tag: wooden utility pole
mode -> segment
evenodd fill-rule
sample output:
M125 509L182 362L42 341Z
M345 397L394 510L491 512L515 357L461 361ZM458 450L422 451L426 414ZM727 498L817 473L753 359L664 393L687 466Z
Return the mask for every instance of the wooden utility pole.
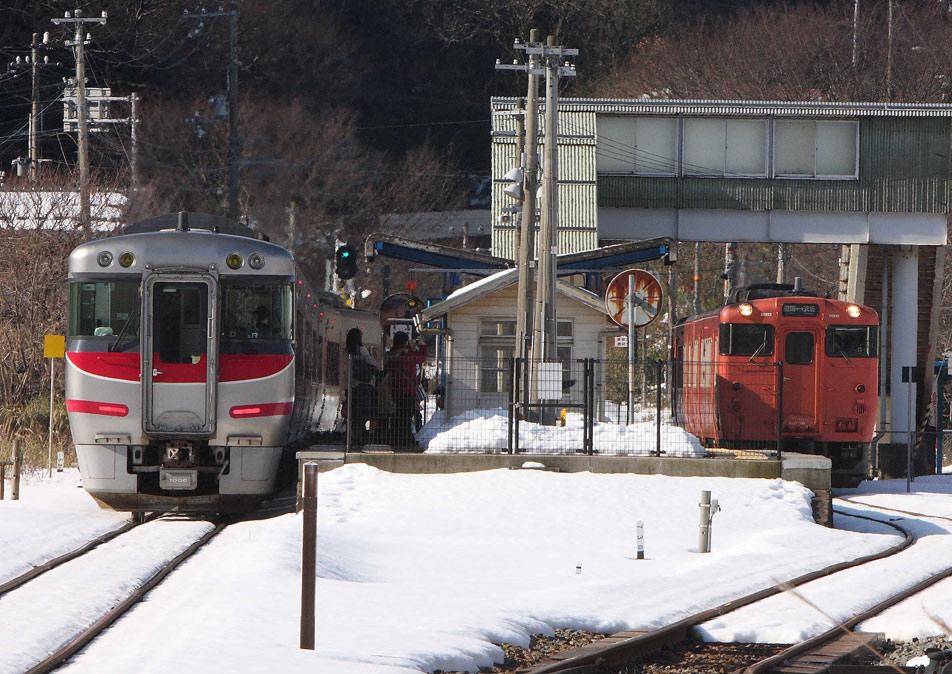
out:
M78 8L72 12L67 11L64 18L51 19L55 25L74 24L74 40L64 44L73 47L76 66L78 136L77 143L78 149L80 208L79 219L85 238L89 238L91 233L90 218L89 174L88 155L88 124L86 100L84 46L90 42L89 34L84 34L86 24L95 24L104 25L107 20L107 12L103 11L100 18L87 18L82 16L82 10Z

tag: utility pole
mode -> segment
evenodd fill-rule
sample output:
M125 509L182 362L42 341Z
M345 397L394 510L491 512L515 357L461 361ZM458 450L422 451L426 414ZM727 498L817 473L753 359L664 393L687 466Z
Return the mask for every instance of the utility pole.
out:
M237 219L238 211L238 172L241 149L241 139L238 132L238 19L237 0L231 0L231 11L205 12L194 14L186 13L185 18L202 20L214 17L229 17L229 63L227 73L228 123L228 145L227 149L228 179L226 205L226 216L231 219Z
M725 271L723 275L724 281L724 299L725 303L729 300L729 296L734 287L737 276L737 263L736 242L729 242L725 244Z
M538 178L538 79L544 73L539 62L542 46L540 40L541 32L537 29L531 29L529 43L515 42L514 49L527 51L528 64L501 64L498 60L496 68L502 70L522 70L528 73L528 89L525 112L523 153L524 161L520 160L523 171L522 210L518 232L518 241L515 246L518 275L518 286L516 337L515 353L517 357L528 358L531 353L531 336L533 332L534 290L533 272L535 253L536 201Z
M787 259L786 247L784 243L779 243L777 253L777 271L776 282L783 285L786 281L786 257Z
M858 28L859 6L859 0L854 0L853 24L852 41L852 67L854 71L854 75L858 64L858 50L857 46L858 42Z
M695 242L694 263L693 288L693 314L699 314L701 311L700 288L701 272L700 273L701 261L701 246L700 242Z
M238 212L238 165L240 154L240 138L238 134L238 46L237 42L238 30L238 21L237 0L231 0L231 6L229 28L229 40L230 48L228 78L229 117L228 162L229 172L227 209L226 214L229 219L236 219Z
M138 125L139 121L138 110L138 94L134 92L129 96L130 104L130 126L131 148L131 160L132 186L133 192L137 191L139 187L139 155L140 153L138 135Z
M893 0L887 0L888 6L887 52L886 75L886 101L892 101L892 71L893 49Z
M55 25L74 24L74 40L65 44L73 47L76 66L77 105L78 127L78 148L80 207L80 222L85 238L91 238L90 220L89 171L88 160L88 126L85 89L85 67L84 46L90 42L90 34L84 32L86 24L105 24L107 20L107 12L103 11L100 18L87 18L82 16L82 10L78 8L72 12L66 11L65 18L51 19Z
M41 45L38 33L33 33L31 44L31 64L32 74L31 97L31 112L29 126L29 175L31 182L36 182L38 173L39 156L38 147L40 97L39 96L39 49ZM47 44L49 40L49 33L44 33L42 44Z
M556 258L558 250L557 234L558 220L558 84L561 76L575 76L575 71L570 65L562 65L563 57L577 55L578 49L568 49L555 45L555 37L549 36L545 47L540 48L546 72L545 140L543 170L543 204L541 210L538 257L539 265L533 335L532 355L535 361L555 361L557 357L557 318L556 301L557 265Z

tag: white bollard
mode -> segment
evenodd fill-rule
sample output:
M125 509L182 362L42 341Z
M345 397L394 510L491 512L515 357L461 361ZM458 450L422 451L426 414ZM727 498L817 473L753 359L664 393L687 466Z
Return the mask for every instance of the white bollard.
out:
M701 553L709 553L711 549L711 527L714 514L721 509L716 498L712 500L710 491L703 490L701 494L700 510L699 539L698 551Z
M643 521L637 521L636 529L637 529L636 537L637 547L637 560L644 560L644 526Z

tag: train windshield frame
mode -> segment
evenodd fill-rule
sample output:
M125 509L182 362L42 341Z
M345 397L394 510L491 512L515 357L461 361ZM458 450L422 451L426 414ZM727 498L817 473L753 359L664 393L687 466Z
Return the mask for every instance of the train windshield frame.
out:
M825 351L827 356L841 359L860 358L878 358L878 326L870 325L831 325L826 328Z
M293 285L291 279L265 278L234 280L221 276L221 339L225 341L256 342L291 342L293 338Z
M751 323L720 323L719 349L720 355L756 357L773 355L775 337L774 326L769 324Z
M68 333L71 337L100 337L106 339L120 335L137 338L139 333L140 277L129 280L102 280L88 279L69 281L69 310Z

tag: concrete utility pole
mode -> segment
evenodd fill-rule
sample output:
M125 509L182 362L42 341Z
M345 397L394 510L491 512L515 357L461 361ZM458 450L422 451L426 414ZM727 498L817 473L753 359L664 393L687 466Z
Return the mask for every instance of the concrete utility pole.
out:
M555 361L557 357L557 325L556 296L558 243L557 238L558 216L558 85L561 76L575 76L574 68L568 65L562 66L564 56L577 56L578 49L568 49L555 45L555 38L549 35L546 46L541 49L546 72L545 159L543 163L543 204L541 210L538 257L539 265L533 335L532 356L535 361Z
M531 29L529 43L515 42L514 49L527 51L528 64L502 64L497 60L496 68L502 70L520 70L528 73L528 92L526 100L523 176L523 195L518 244L514 248L518 251L516 261L518 268L518 287L516 341L516 357L528 358L531 353L531 336L533 331L534 291L533 269L535 265L536 200L538 180L538 79L544 72L539 64L542 47L540 40L541 32L537 29Z
M82 10L78 8L72 12L66 11L65 18L51 19L55 25L73 24L75 29L74 40L65 44L73 47L76 67L77 106L78 128L78 149L80 205L80 222L85 238L90 238L90 222L89 171L88 160L88 127L85 86L85 67L84 46L90 42L90 34L84 34L85 24L105 24L107 20L107 12L103 11L100 18L86 18L82 16Z
M852 41L852 67L855 72L858 62L858 28L859 6L859 0L854 0L853 24Z
M229 129L228 152L229 179L228 184L228 198L226 215L231 219L236 219L238 212L238 166L241 149L241 142L238 133L238 47L237 43L238 29L238 21L237 0L231 0L229 31L230 58L229 63L227 92L229 100L229 116L228 121Z
M140 153L138 135L138 126L139 122L138 109L138 94L134 92L129 96L130 104L130 126L131 148L131 156L130 163L132 178L132 187L133 191L137 191L139 187L139 155Z
M701 311L700 288L701 272L701 246L700 242L695 242L694 263L693 288L693 314L699 314Z
M237 219L238 209L238 171L241 152L241 139L238 132L238 19L237 0L231 0L231 11L205 12L190 14L186 13L185 18L201 20L216 17L229 17L229 60L226 91L228 100L228 150L227 154L228 172L228 180L226 206L226 216L231 219Z
M31 182L36 182L37 178L39 158L38 145L40 100L39 91L39 49L41 45L38 34L33 32L31 44L31 66L32 74L31 97L31 111L29 127L29 175ZM42 44L47 44L49 40L49 33L44 33Z
M777 270L776 281L779 285L785 283L786 275L786 261L787 255L785 243L779 243L777 251Z
M725 261L724 284L724 299L725 303L728 301L730 293L733 289L737 278L737 263L736 242L729 242L725 244Z

